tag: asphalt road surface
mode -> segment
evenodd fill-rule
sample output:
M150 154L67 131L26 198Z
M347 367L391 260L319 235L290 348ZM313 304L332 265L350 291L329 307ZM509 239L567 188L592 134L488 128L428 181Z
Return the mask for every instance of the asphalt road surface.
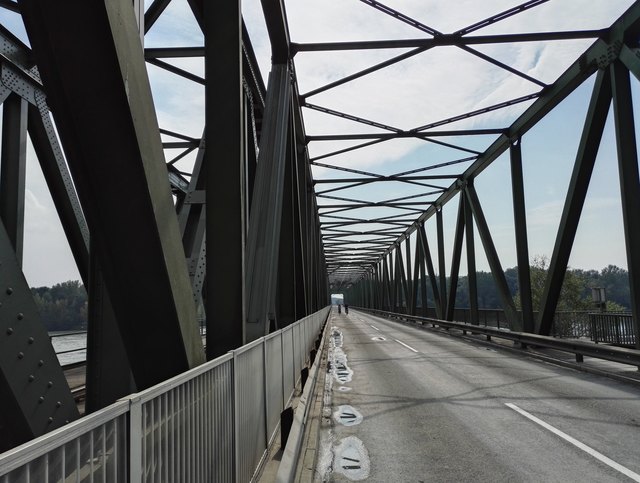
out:
M332 424L321 432L321 455L317 470L317 481L436 482L592 482L640 481L640 388L546 363L450 336L405 325L351 310L349 315L333 313L331 320L330 376L325 388L326 416L332 417Z

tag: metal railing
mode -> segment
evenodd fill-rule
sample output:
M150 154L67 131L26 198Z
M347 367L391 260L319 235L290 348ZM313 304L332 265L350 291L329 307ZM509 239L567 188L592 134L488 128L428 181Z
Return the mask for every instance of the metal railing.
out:
M551 335L556 337L577 338L590 338L593 340L592 330L593 324L590 318L591 311L559 311L554 314L554 318L551 329ZM478 325L486 327L493 327L507 329L511 329L503 309L478 309ZM453 321L467 323L471 323L471 310L468 308L454 308ZM436 308L428 307L425 312L420 306L417 311L420 316L424 316L428 318L437 318ZM403 307L399 307L396 313L406 314L406 309ZM534 320L537 318L538 312L534 310L533 314ZM522 311L516 311L521 318Z
M128 440L127 415L129 408L129 401L123 400L34 440L0 455L0 483L25 482L92 481L101 482L110 482L127 481Z
M602 313L593 313L589 314L589 319L591 330L591 337L594 342L603 342L623 346L636 346L636 334L633 325L633 318L631 314L627 313L623 313L601 312Z
M45 481L138 482L178 481L183 482L250 481L261 464L270 443L277 433L280 413L289 403L309 353L327 318L331 307L327 307L287 327L139 393L131 395L106 408L0 455L0 483Z
M582 361L583 356L587 356L640 367L640 350L619 347L603 346L585 341L560 339L548 336L506 330L490 327L485 327L459 322L444 321L438 319L406 315L365 308L355 307L352 308L387 318L405 321L422 325L426 324L446 328L452 328L467 332L477 333L486 335L488 339L495 337L519 342L525 346L534 346L554 349L575 354L578 362Z

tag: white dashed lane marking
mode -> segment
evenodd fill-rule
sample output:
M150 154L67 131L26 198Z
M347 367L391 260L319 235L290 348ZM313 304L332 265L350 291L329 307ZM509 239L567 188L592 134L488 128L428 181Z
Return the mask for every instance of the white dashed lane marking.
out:
M393 339L397 342L408 349L414 352L414 353L418 353L419 351L401 341L396 339Z

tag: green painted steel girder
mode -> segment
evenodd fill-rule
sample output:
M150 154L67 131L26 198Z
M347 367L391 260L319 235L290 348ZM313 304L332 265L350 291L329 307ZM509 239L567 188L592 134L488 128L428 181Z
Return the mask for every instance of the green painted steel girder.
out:
M137 24L129 1L121 0L100 3L75 1L63 9L48 2L37 0L20 1L23 17L83 208L99 260L138 388L146 388L205 361L197 328L195 310L171 194ZM87 72L92 73L91 82L87 81Z

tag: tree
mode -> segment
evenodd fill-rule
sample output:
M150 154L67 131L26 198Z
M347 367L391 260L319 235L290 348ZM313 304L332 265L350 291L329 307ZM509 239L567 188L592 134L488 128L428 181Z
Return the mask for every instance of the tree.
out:
M87 325L87 295L83 285L78 281L69 281L57 284L52 287L39 287L31 289L37 307L43 322L49 331L71 330L84 329Z
M584 294L587 288L587 281L577 273L571 269L567 269L561 290L558 305L556 309L557 312L566 311L584 311L593 309L593 304L589 298L586 298ZM532 303L534 310L540 309L548 272L549 260L547 256L536 255L530 268L531 278ZM517 309L522 308L519 289L514 298Z

